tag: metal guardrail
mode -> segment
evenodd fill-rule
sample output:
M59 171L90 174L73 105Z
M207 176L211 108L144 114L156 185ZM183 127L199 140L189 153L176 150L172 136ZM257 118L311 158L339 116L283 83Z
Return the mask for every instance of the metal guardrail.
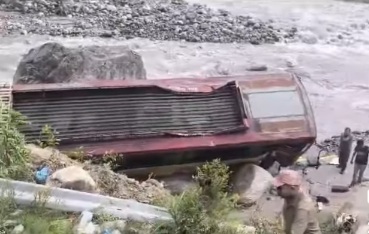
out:
M5 195L9 192L14 196L15 202L20 205L30 205L35 202L36 195L46 191L48 196L45 205L47 208L70 212L78 212L89 211L93 213L102 213L114 216L115 217L128 220L133 220L141 222L153 222L158 221L171 220L171 217L166 209L159 207L141 203L133 200L121 199L95 194L93 194L71 190L52 187L25 182L0 179L0 194Z

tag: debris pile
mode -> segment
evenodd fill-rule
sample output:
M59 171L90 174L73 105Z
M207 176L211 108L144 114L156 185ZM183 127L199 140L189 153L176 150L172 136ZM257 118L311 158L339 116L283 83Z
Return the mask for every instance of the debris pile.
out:
M325 141L320 142L320 144L318 144L324 148L325 148L331 152L338 152L340 140L340 135L336 135L338 136L333 136L324 140ZM354 141L355 141L359 139L363 139L365 142L369 142L369 130L365 130L367 131L353 131L352 133Z
M100 190L100 194L114 197L124 199L133 199L139 202L146 203L151 203L169 196L171 194L164 187L164 185L153 179L149 179L143 182L140 182L134 179L130 178L123 174L119 174L112 171L109 167L99 165L89 164L84 167L84 168L91 176L97 184L98 189Z
M81 165L79 162L71 159L66 155L55 149L50 147L44 148L39 147L33 144L29 144L25 146L30 152L30 162L34 168L34 169L41 166L47 166L53 171L67 167L75 165Z
M34 145L27 145L27 148L31 150L31 165L35 168L45 165L49 167L52 173L47 183L48 185L88 192L94 191L104 195L124 199L133 199L139 202L152 204L153 202L158 201L170 195L169 191L164 188L164 185L153 179L149 179L143 182L140 182L125 175L116 173L107 165L100 165L92 164L88 162L82 163L71 159L66 155L53 148L45 148L43 149Z
M0 8L10 11L19 11L24 14L11 16L6 25L8 33L36 34L58 36L91 36L132 38L137 37L159 40L180 40L192 42L232 43L233 42L259 44L277 42L287 38L294 38L297 28L283 29L275 28L271 23L258 20L248 16L235 16L224 10L213 10L204 5L196 4L189 4L182 0L170 0L165 2L141 1L125 1L103 0L75 2L71 1L37 0L26 1L18 0L2 4ZM63 16L64 18L55 19L55 16Z

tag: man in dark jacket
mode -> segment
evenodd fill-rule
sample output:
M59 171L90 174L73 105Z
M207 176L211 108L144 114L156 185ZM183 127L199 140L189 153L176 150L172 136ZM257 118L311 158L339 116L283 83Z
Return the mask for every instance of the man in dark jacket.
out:
M364 141L360 139L359 141L358 139L351 161L351 165L355 161L353 177L351 184L351 187L362 182L363 175L366 169L368 162L369 150L368 146L364 145Z
M351 129L349 128L345 128L344 133L342 133L340 138L339 153L339 168L341 169L340 173L343 174L345 171L351 152L353 137L351 133Z

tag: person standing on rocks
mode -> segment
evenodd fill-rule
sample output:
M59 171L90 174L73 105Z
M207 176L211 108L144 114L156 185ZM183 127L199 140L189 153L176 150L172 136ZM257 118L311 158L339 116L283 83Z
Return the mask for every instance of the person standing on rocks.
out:
M364 146L364 141L361 139L357 141L357 144L354 150L351 161L351 165L355 161L352 181L350 187L351 187L362 182L363 175L366 169L368 162L369 151L369 147L365 145Z
M341 135L340 139L339 152L339 163L338 168L340 168L340 174L343 174L345 171L351 152L353 137L351 133L351 129L347 127Z
M284 199L283 214L285 234L321 234L320 226L317 217L317 210L313 201L309 195L303 191L302 186L302 179L298 172L291 170L282 170L279 175L275 177L274 183L273 183L277 190L278 195Z

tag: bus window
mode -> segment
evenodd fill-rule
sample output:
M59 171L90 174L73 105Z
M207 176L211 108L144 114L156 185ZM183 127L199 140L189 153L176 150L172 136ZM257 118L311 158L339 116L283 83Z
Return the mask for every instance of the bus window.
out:
M299 95L297 91L280 91L276 92L267 92L253 93L249 94L249 100L252 114L253 118L268 118L290 116L300 116L305 114L304 106Z

